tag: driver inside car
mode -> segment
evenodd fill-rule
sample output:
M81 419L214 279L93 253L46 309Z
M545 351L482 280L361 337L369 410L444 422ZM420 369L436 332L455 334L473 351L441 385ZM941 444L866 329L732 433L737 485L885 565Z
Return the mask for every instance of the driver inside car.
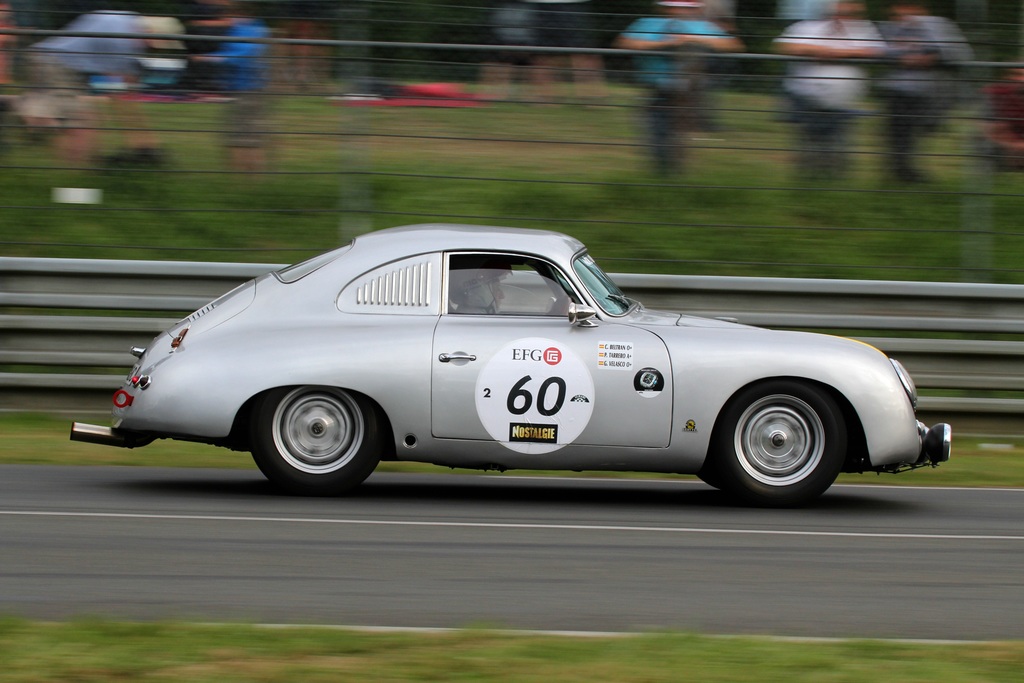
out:
M461 268L452 268L449 274L450 278L449 291L450 312L458 314L497 314L504 298L501 282L511 275L511 268L509 264L490 259L477 267Z

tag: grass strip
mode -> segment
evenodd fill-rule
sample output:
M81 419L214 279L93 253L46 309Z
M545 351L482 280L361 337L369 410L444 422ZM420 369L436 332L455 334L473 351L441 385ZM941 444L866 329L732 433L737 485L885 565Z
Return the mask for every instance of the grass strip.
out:
M48 624L10 618L0 621L0 682L74 681L78 683L121 680L213 682L272 681L476 681L588 683L595 681L748 681L785 680L791 682L836 683L884 680L888 683L963 681L1017 681L1024 666L1024 642L937 644L867 640L823 641L709 637L682 633L652 633L633 636L582 637L518 634L478 628L438 633L382 633L318 627L270 628L251 625L199 625L179 623L125 623L95 620Z

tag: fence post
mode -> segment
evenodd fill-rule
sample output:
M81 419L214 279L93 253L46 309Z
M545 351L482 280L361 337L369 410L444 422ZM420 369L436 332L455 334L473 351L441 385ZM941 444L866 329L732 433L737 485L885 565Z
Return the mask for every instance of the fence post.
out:
M966 68L967 78L960 78L964 88L969 88L974 96L968 99L972 103L967 113L968 129L965 135L964 196L961 205L961 255L962 281L990 282L992 273L992 203L993 165L985 141L985 137L978 127L983 124L987 115L985 104L980 96L980 89L975 83L988 81L990 69L980 67L976 69ZM966 69L960 68L957 74L963 74Z
M373 207L372 186L368 172L371 168L370 151L368 139L371 123L371 107L346 107L343 100L339 100L339 161L341 165L339 195L339 244L345 244L355 237L370 231L373 227L371 218ZM364 45L358 45L347 48L340 48L339 61L339 71L342 95L356 83L365 82L369 77L369 48ZM360 2L357 7L339 8L338 40L367 41L368 11L364 3Z
M978 129L979 124L983 123L987 114L985 103L980 99L981 85L991 81L991 70L987 67L959 67L957 73L961 83L960 95L972 104L968 117L969 127L966 135L965 194L961 206L961 264L963 281L990 282L992 274L992 165L985 147L983 134ZM957 0L956 10L957 22L974 48L973 60L986 61L990 59L989 38L984 28L988 18L988 0Z

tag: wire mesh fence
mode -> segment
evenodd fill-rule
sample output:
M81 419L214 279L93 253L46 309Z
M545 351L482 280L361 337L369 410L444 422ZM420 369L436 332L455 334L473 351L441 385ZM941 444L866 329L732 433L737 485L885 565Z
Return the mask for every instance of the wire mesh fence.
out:
M1000 140L1024 127L1024 97L1015 85L1021 8L1014 3L934 2L928 16L943 16L950 34L906 37L891 6L920 3L838 3L852 15L802 23L785 2L704 3L702 7L667 7L651 2L367 2L161 2L104 3L101 9L137 11L135 29L81 21L101 6L86 2L9 2L0 24L0 158L0 247L6 255L289 261L329 248L367 230L418 221L552 228L578 236L614 271L856 278L1024 282L1019 216L1024 200L1017 154ZM135 63L124 73L68 68L89 56L108 58L126 55ZM814 99L817 91L842 91L841 106ZM822 34L842 18L853 35ZM45 48L63 43L63 62Z

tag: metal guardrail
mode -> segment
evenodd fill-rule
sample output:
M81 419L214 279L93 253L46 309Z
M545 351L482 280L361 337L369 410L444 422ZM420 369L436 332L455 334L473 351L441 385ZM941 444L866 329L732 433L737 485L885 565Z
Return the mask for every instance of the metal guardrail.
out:
M907 366L921 390L920 411L925 421L950 421L960 433L1024 434L1024 286L979 284L618 274L613 276L625 290L651 307L710 317L722 317L764 327L836 332L862 339L899 358ZM135 359L127 351L133 345L144 345L175 321L242 282L280 266L263 264L9 258L0 256L0 410L79 412L108 411L109 397Z

